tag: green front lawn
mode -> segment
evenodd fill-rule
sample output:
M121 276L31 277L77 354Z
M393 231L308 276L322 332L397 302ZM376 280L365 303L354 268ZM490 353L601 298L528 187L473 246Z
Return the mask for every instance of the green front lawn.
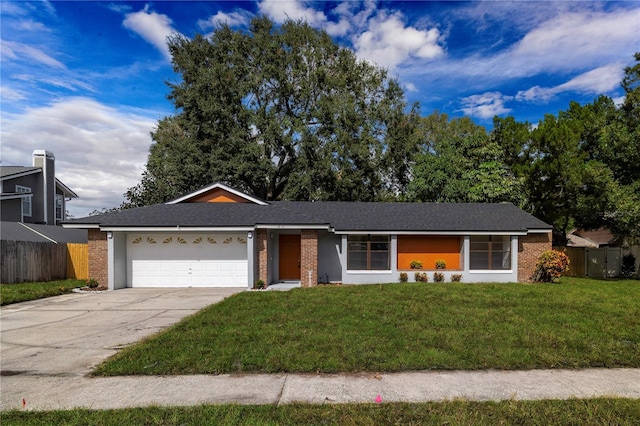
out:
M33 282L27 283L5 284L0 284L0 301L1 305L6 305L26 301L55 296L71 292L75 288L81 287L86 285L86 281L82 280L70 280L63 280L47 282Z
M560 284L444 284L422 283L329 287L298 289L288 292L247 292L235 295L202 311L160 334L123 350L97 368L96 374L109 375L137 374L158 375L257 372L338 372L373 371L387 372L429 369L514 369L612 367L640 367L640 282L631 280L607 281L563 278Z
M1 413L0 420L3 425L17 424L26 425L62 424L69 425L186 425L306 425L310 424L337 425L385 425L389 424L426 425L636 425L640 415L640 400L602 398L594 399L488 402L453 401L415 404L403 403L324 405L295 404L278 406L266 405L260 406L212 405L193 407L156 407L115 410L82 410L39 412L14 411Z

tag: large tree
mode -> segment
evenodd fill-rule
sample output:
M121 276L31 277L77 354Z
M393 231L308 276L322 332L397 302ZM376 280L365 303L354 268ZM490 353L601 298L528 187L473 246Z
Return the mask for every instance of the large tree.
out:
M601 96L585 106L572 101L566 111L560 111L556 117L548 113L535 130L527 123L518 123L511 117L494 119L492 138L504 151L506 164L515 176L525 180L524 190L527 200L526 208L536 216L554 225L554 241L560 245L566 243L566 234L573 227L592 229L606 225L618 237L631 241L640 239L640 135L639 131L640 111L638 100L640 96L640 64L625 69L625 77L622 83L626 95L624 103L620 108L609 97ZM640 61L640 55L635 54L636 61Z
M152 135L153 141L142 182L128 191L127 197L133 206L161 202L214 181L223 181L266 200L373 200L392 197L406 189L415 147L415 130L418 119L415 105L408 113L403 91L395 79L389 78L386 71L357 59L352 51L337 46L326 33L314 29L302 21L289 21L277 28L268 18L260 17L253 20L247 32L236 31L223 24L208 39L200 35L190 39L180 35L168 39L174 70L182 77L182 81L170 84L169 98L176 107L176 114L161 120Z
M523 201L521 183L506 166L504 160L504 152L497 143L490 139L483 127L477 125L467 117L449 120L448 115L436 113L422 119L421 128L421 153L416 156L413 171L413 179L408 187L407 199L413 201L438 202L510 202L520 206Z

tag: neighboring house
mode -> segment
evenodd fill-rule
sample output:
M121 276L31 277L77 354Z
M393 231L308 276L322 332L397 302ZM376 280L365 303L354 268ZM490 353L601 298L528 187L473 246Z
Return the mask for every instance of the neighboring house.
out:
M55 157L51 152L36 149L33 153L33 163L31 167L15 166L0 166L0 217L3 222L19 222L52 225L58 225L66 219L66 202L74 198L78 198L77 194L55 177Z
M453 274L462 274L462 282L504 282L529 281L540 253L551 248L551 226L510 204L387 203L343 202L266 202L219 183L216 183L167 203L109 213L65 222L63 227L89 229L89 275L112 290L126 287L253 286L258 279L270 284L281 282L299 283L304 287L329 282L352 284L398 282L400 272L407 272L411 281L415 271L410 269L411 260L420 260L432 281L436 259L446 261L445 277L448 282Z
M599 228L595 230L591 230L573 229L567 236L567 247L573 247L598 248L620 246L620 241L616 238L613 235L608 228Z

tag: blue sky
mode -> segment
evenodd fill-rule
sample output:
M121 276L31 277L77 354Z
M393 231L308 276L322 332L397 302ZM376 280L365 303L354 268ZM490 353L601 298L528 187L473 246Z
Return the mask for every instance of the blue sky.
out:
M313 27L327 31L337 43L353 50L360 58L387 68L403 85L408 101L420 103L423 116L438 110L454 117L470 116L476 123L490 127L492 117L513 115L517 120L537 123L545 114L567 109L571 99L586 104L602 93L621 102L623 93L619 86L624 67L633 64L633 54L640 50L640 3L636 1L601 2L587 1L502 1L446 2L423 1L309 2L294 0L267 0L236 2L159 1L141 2L107 1L0 1L0 5L1 21L1 151L2 165L30 165L33 149L47 149L55 154L58 177L81 196L70 203L70 212L78 218L95 209L120 205L127 188L139 183L151 142L150 134L159 118L173 113L165 81L177 81L180 77L173 73L165 41L168 35L178 32L188 37L210 33L220 21L239 29L245 29L252 16L265 13L278 23L289 17L308 21Z

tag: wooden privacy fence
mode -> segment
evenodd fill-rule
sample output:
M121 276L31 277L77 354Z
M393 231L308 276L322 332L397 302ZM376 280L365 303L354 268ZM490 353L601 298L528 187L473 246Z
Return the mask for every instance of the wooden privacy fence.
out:
M575 277L581 277L585 276L585 249L583 248L556 246L552 249L562 252L568 256L570 263L569 270L562 275L568 276Z
M67 243L67 278L87 280L89 278L88 273L88 244L84 243Z
M82 279L88 279L88 244L58 244L46 242L9 241L2 240L0 244L0 284L40 281L49 281L69 278Z

